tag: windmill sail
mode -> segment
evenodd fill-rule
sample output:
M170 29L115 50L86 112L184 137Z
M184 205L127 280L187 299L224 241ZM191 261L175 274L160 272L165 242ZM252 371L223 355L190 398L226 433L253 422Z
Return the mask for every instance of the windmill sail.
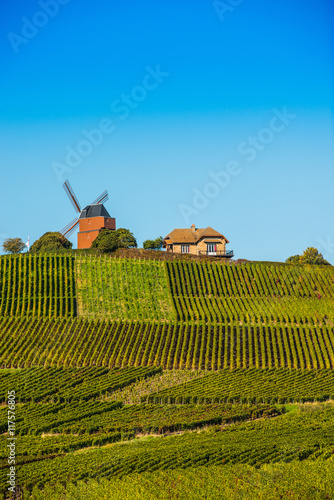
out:
M74 231L79 223L79 218L77 217L74 219L63 228L60 232L62 235L68 238Z
M102 204L106 202L109 198L108 192L106 189L104 192L91 203L92 205L97 204Z
M66 225L60 232L64 237L69 237L77 228L79 224L79 220L86 218L87 209L93 205L101 205L109 199L108 191L106 190L97 198L94 201L91 205L89 205L82 210L78 200L68 180L65 180L63 187L74 208L77 213L77 217ZM110 224L115 226L115 222L110 222ZM104 207L102 205L102 209L107 213ZM84 233L90 232L84 229ZM99 207L95 207L96 210ZM109 219L110 217L109 213L108 215Z
M68 180L66 180L63 185L63 187L73 206L75 210L79 213L81 212L81 208L78 200Z

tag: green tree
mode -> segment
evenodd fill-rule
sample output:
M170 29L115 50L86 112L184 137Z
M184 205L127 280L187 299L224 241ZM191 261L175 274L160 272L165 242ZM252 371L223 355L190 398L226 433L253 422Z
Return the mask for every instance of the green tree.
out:
M133 234L128 229L120 228L116 230L112 230L106 229L102 230L92 244L92 248L98 249L105 253L113 252L120 248L137 248L137 242Z
M22 252L26 245L25 244L22 240L21 238L9 238L5 240L3 244L3 248L4 252L9 253L15 254L20 253Z
M160 250L163 246L163 239L161 236L153 240L145 240L143 243L143 248L146 249Z
M297 254L297 255L292 256L287 259L286 260L285 262L289 264L299 264L300 262L300 255Z
M57 251L70 250L73 244L68 240L62 234L58 232L47 232L36 241L35 241L31 248L31 252L50 251Z
M301 256L297 255L289 257L286 261L286 263L293 264L301 264L322 265L330 265L330 263L324 259L323 255L315 248L313 247L308 247L303 253Z

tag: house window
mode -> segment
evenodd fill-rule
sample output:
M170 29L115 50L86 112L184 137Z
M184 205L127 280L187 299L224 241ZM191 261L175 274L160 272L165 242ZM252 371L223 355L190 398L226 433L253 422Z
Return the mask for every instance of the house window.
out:
M190 250L190 246L188 245L181 245L181 253L189 253Z
M209 243L208 245L207 243L207 254L210 255L216 255L217 251L217 245L213 243Z

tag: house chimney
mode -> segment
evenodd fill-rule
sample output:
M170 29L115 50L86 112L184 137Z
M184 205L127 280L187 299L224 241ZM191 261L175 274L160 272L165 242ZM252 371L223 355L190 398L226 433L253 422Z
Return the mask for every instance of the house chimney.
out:
M191 227L192 231L194 232L196 228L195 224L192 224Z

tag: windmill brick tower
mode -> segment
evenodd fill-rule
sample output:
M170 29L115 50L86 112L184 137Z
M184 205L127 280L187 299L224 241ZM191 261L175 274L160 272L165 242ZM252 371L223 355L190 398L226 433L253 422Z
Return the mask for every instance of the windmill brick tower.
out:
M83 249L90 248L93 242L101 231L104 229L116 230L116 222L115 218L112 218L104 206L103 203L109 199L108 192L104 191L100 196L89 205L88 205L82 210L77 198L68 180L63 183L63 187L69 198L74 208L79 215L64 228L61 232L62 236L69 237L76 229L79 224L78 240L77 249Z

